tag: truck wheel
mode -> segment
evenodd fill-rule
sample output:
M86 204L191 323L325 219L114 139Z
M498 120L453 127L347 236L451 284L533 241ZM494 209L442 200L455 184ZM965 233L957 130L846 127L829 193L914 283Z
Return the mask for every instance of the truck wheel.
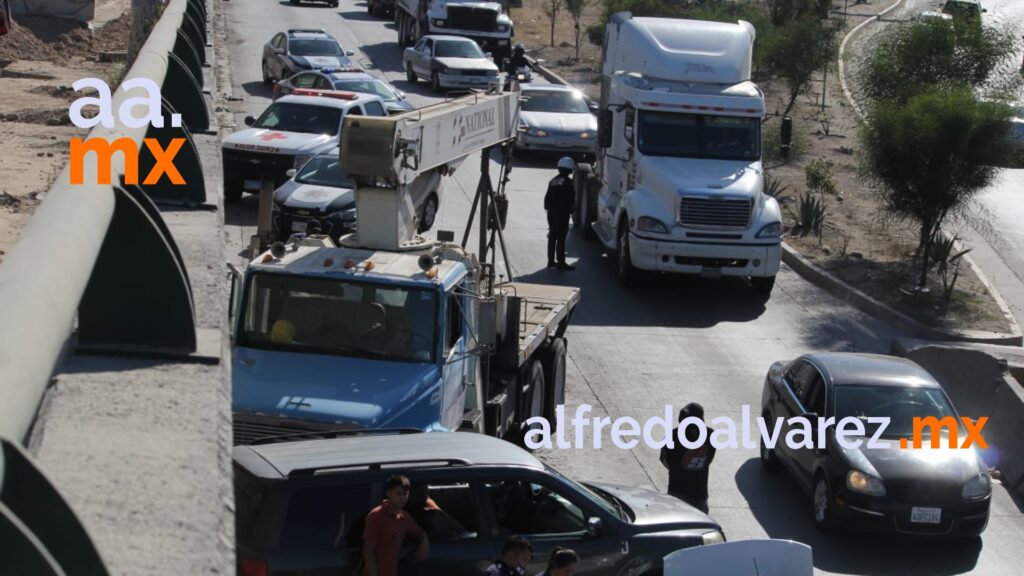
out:
M530 417L544 417L545 385L545 377L544 370L540 361L534 360L527 372L527 380L529 387L529 397L525 403L525 413L520 415L517 421L514 437L516 443L529 450L525 443L526 434L531 430L541 428L540 424L524 425Z
M241 178L234 177L224 174L223 182L224 186L224 196L226 202L236 202L242 199L244 183Z
M555 338L543 353L542 359L547 387L544 414L551 424L551 432L555 431L556 406L564 404L565 397L566 364L567 358L565 338Z
M439 80L439 75L436 70L431 73L431 87L433 91L438 92L442 92L442 87Z
M398 39L397 44L400 50L404 50L409 45L407 41L406 22L406 18L402 16L396 11L396 20L395 22L397 30Z
M632 264L631 260L629 240L629 232L628 225L620 225L619 236L617 260L618 275L620 283L624 286L628 287L635 284L638 272Z
M776 276L770 276L768 277L750 277L751 285L754 291L755 292L766 296L770 295L773 289Z
M411 62L406 64L406 76L408 83L415 84L419 81L413 69Z

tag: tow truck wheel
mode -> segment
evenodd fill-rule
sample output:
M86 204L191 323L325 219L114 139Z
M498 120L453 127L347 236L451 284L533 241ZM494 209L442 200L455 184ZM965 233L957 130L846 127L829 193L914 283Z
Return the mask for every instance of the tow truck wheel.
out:
M529 450L525 443L526 437L530 430L541 428L540 424L525 425L526 421L531 417L544 417L544 404L546 396L545 389L545 372L540 360L534 360L527 372L527 381L529 388L529 396L526 400L524 413L520 415L513 435L516 443Z
M565 398L566 362L567 361L566 344L564 338L555 338L544 351L542 358L545 375L545 380L547 385L544 414L551 424L552 433L555 431L556 406L564 404Z
M573 215L574 232L579 234L586 239L590 239L595 236L591 226L593 212L588 193L589 182L592 177L592 167L588 164L578 163L574 171L573 180L575 191L575 207Z
M413 69L411 62L406 62L406 76L408 83L415 84L419 81Z
M775 281L776 276L770 276L768 277L750 277L751 285L754 291L754 292L767 296L771 294Z
M624 222L620 227L619 233L618 252L617 257L618 275L621 285L629 287L635 283L638 272L632 264L631 260L629 240L629 232L628 225Z

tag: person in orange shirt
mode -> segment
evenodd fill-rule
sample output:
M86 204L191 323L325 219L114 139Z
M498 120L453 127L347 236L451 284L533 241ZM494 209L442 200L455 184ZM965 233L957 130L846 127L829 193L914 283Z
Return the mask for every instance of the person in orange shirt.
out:
M400 552L404 538L408 536L420 541L416 553L416 560L423 561L429 557L429 544L427 535L415 522L404 509L410 493L410 480L401 475L389 478L385 486L385 498L380 505L371 510L366 519L363 535L364 576L397 576Z

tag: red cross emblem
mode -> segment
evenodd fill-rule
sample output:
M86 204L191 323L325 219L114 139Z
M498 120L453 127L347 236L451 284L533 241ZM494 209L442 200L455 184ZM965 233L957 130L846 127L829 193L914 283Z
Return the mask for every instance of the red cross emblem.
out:
M260 136L261 140L265 141L269 141L279 139L287 139L286 135L278 133L268 133Z

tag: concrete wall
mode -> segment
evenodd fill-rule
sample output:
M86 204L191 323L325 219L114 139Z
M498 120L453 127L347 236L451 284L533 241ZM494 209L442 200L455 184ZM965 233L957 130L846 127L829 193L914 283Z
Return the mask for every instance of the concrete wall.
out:
M1024 388L1009 374L1006 362L979 350L936 345L909 346L905 348L899 343L894 343L893 353L913 360L933 375L942 385L962 415L975 419L984 416L990 417L982 432L989 448L982 452L986 462L1002 472L1004 484L1024 494L1024 421Z
M90 22L94 17L96 0L11 0L11 8L16 20L19 15L46 16L52 16L73 19L83 22Z

